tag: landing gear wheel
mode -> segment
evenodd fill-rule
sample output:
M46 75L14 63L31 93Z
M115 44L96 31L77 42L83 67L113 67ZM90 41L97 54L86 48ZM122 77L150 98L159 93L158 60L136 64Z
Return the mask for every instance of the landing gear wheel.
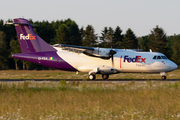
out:
M109 75L107 74L102 74L102 78L105 80L109 78Z
M162 80L165 80L166 78L166 76L162 76Z
M97 77L93 74L91 74L87 77L91 80L95 80L96 78Z

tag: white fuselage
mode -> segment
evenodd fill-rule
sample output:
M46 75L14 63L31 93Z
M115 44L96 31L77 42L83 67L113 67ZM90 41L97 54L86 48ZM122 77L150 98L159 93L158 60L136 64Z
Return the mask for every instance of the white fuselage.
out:
M61 49L62 48L55 47L54 48L58 50L57 53L60 57L76 69L81 72L88 72L98 68L99 67L106 66L110 68L114 68L118 70L120 72L137 72L152 73L169 72L176 69L177 67L177 65L173 62L168 59L162 59L166 56L161 53L155 52L138 52L131 50L115 49L117 53L114 56L114 64L112 67L112 62L111 58L106 60L104 59L99 58L90 56L88 56L82 53L78 53L66 51ZM157 59L153 59L154 56L159 56L161 57Z

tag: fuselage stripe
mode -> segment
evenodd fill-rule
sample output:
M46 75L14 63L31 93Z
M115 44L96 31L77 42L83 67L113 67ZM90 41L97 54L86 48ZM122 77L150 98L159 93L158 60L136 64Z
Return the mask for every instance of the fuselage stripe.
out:
M120 69L122 66L121 65L122 59L122 55L120 58Z

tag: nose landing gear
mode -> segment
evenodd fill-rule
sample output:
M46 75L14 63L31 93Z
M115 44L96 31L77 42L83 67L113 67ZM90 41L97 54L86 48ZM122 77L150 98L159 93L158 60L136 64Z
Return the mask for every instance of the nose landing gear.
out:
M166 76L162 76L162 80L165 80L166 78Z
M160 73L162 80L165 80L166 78L166 73L164 72L162 72Z

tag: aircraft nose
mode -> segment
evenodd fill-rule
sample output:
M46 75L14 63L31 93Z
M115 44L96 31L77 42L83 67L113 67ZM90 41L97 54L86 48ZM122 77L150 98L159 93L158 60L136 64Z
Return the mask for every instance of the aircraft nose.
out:
M170 69L173 70L174 70L178 68L177 63L176 65L173 61L170 66Z

